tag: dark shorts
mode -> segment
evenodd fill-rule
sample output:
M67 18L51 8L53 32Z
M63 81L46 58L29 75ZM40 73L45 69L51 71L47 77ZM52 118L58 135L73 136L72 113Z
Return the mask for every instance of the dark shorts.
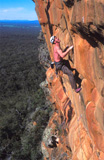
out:
M55 62L56 69L57 71L62 69L63 63L63 61L58 61L60 62Z

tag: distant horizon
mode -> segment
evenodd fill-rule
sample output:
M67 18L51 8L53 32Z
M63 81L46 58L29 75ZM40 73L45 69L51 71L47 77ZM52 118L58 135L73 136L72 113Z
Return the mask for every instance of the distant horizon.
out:
M1 20L0 18L0 21L38 21L39 23L39 20L24 20L26 19L22 20L21 19L19 20L20 19L16 20L15 19L13 20L5 19Z
M4 1L0 1L0 20L28 20L32 21L34 20L38 20L38 19L35 9L35 3L31 0L17 0L19 1L15 0L17 1L11 0L2 0Z

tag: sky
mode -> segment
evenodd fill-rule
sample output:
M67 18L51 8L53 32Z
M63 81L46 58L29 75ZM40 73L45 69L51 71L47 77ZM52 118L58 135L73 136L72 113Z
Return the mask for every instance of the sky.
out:
M38 20L35 10L35 3L31 0L0 0L0 20Z

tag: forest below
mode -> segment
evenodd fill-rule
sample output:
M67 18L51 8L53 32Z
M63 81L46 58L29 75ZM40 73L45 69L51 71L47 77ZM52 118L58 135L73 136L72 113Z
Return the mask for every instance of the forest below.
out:
M41 28L40 25L28 23L24 24L24 23L20 24L19 22L15 26L6 24L4 26L0 25L0 145L0 160L7 160L5 159L14 160L42 160L42 155L40 147L43 132L48 122L50 116L51 110L51 106L47 105L45 97L43 90L39 86L40 83L45 80L45 69L40 64L38 56L39 41L38 41L37 37L39 34ZM36 125L33 125L35 121Z

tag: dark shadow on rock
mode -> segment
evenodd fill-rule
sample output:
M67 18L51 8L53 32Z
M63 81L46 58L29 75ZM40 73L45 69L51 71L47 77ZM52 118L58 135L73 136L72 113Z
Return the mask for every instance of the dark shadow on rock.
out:
M74 5L74 1L76 0L70 0L70 2L67 0L63 0L63 1L68 8L70 8Z
M68 67L72 72L74 69L72 69L68 60L63 60L63 64Z
M68 121L69 123L72 118L72 114L73 108L71 106L71 101L69 101L68 106L69 104L70 108L68 111Z
M49 27L51 35L52 36L53 35L53 31L52 26L50 22L50 19L48 11L50 7L50 2L48 0L47 8L45 10L48 20Z
M74 75L77 85L78 83L78 88L81 87L81 82L83 81L79 78L79 74L77 70L75 68L75 75Z
M104 36L103 35L98 33L99 32L94 31L94 32L89 34L91 34L91 37L95 37L97 41L98 41L104 45Z
M96 47L98 47L98 44L94 37L90 34L89 35L88 31L84 30L83 28L79 28L78 31L82 37L82 38L87 40L90 45L95 48Z
M81 24L83 23L79 23L75 25L74 24L72 25L76 28L76 32L74 29L72 29L73 33L77 33L78 34L79 33L82 37L82 38L87 40L90 45L95 48L96 47L98 47L99 43L98 45L99 42L103 44L104 46L104 34L103 36L102 31L104 28L103 26L96 26L96 32L95 30L91 30L91 27L92 23L88 24L88 26L86 27Z

